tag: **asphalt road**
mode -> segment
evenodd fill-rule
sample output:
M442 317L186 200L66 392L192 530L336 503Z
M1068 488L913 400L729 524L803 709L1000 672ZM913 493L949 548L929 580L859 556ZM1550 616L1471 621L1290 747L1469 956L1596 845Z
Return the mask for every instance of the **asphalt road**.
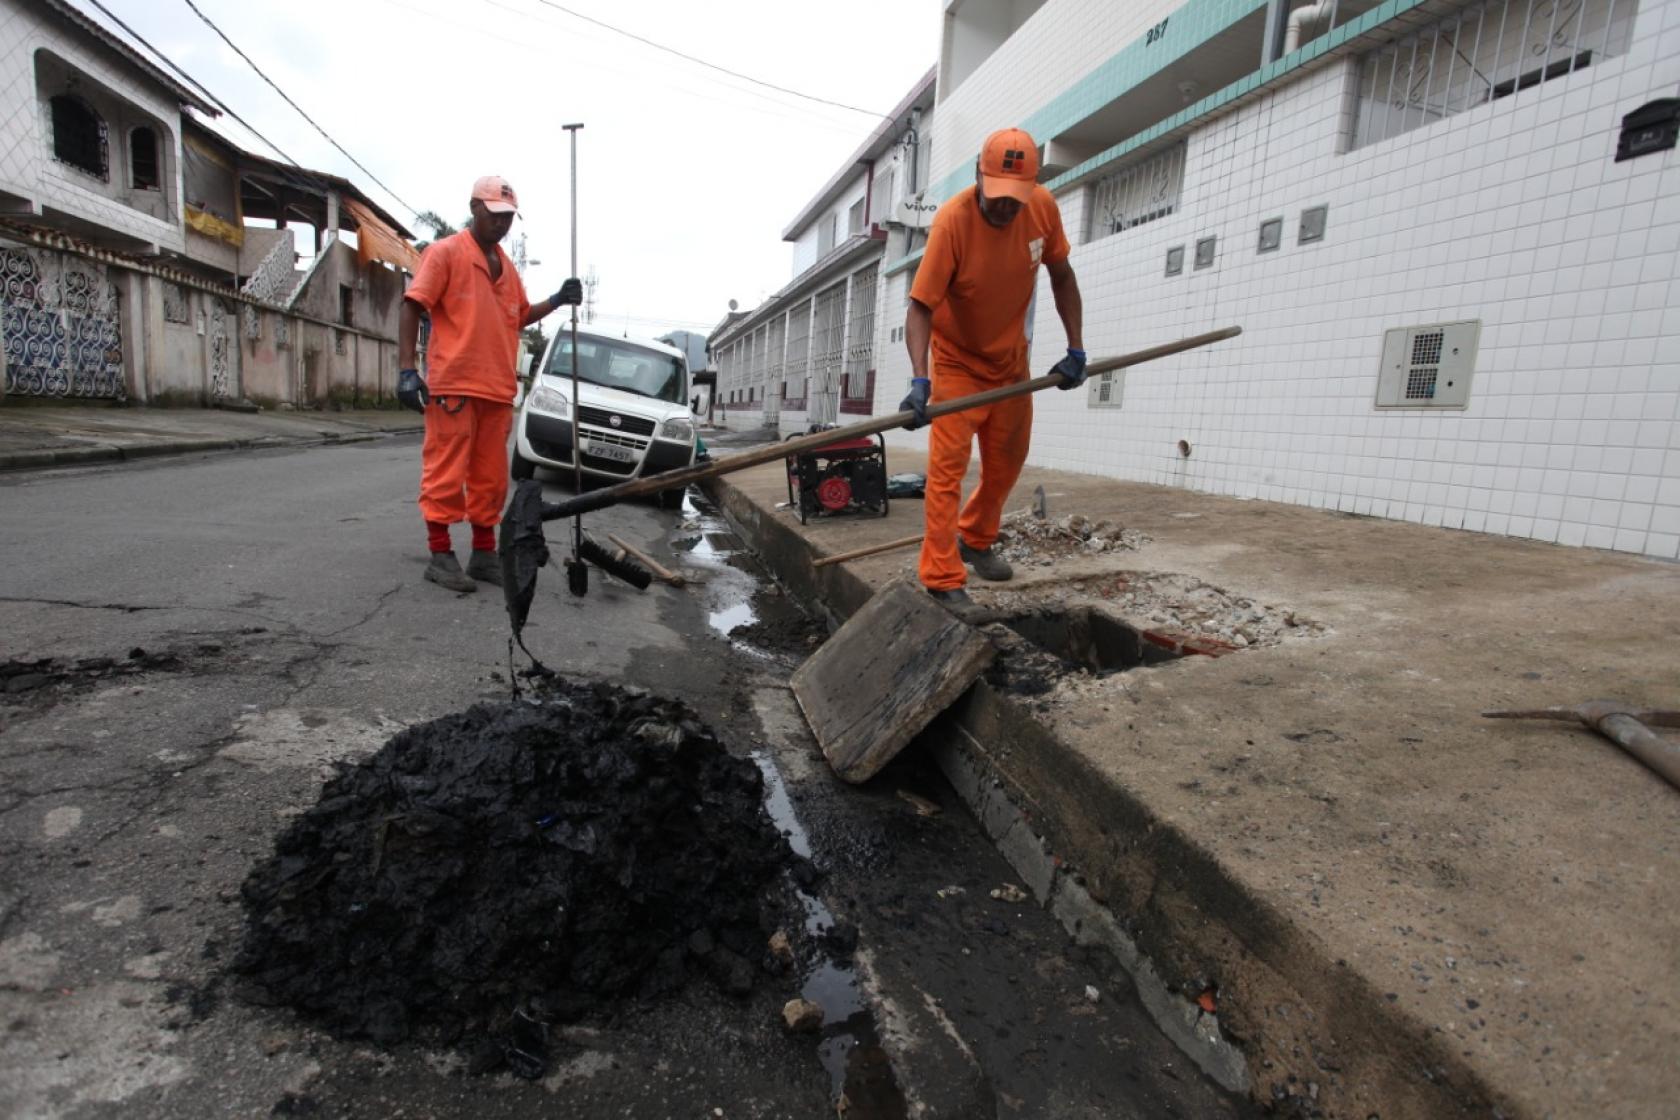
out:
M1224 1117L1248 1113L1201 1078L1147 1020L1113 963L1077 949L1036 905L994 902L987 891L1014 878L939 778L910 755L862 791L835 783L810 742L784 684L821 632L759 575L729 530L698 497L680 514L637 503L590 515L589 527L640 543L696 578L693 587L636 592L595 575L588 598L571 598L558 568L544 571L526 635L533 651L561 672L640 686L687 701L769 775L777 819L828 873L811 919L853 922L862 933L855 960L831 962L739 1001L707 988L658 1005L630 1005L562 1033L561 1059L542 1082L466 1074L452 1054L338 1041L289 1013L240 1003L223 973L240 939L239 885L290 816L313 803L332 764L372 752L397 728L508 694L508 635L499 592L457 596L423 581L424 533L415 506L419 440L403 437L347 446L216 455L0 478L0 661L55 659L29 686L0 694L0 1117L362 1116L832 1117L843 1094L847 1117ZM832 1011L820 1037L785 1033L777 1012L802 987Z

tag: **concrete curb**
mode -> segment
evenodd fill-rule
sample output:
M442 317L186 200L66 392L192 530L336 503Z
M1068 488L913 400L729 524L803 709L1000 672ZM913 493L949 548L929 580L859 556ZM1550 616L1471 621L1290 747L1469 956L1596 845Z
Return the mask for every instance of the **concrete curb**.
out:
M1459 1052L1448 1049L1426 1023L1386 1000L1380 986L1349 961L1332 960L1314 931L1229 874L1193 835L1100 775L1020 704L980 681L922 736L942 770L1037 897L1081 943L1103 945L1131 977L1160 1028L1222 1086L1245 1089L1268 1105L1295 1099L1313 1115L1455 1117L1517 1117L1525 1114L1493 1092ZM715 500L788 590L843 620L869 599L875 589L843 564L814 569L814 549L795 527L721 477L705 484ZM1119 884L1141 909L1123 914L1087 883ZM1221 1015L1203 1015L1194 998L1216 984Z
M371 442L385 437L423 432L423 425L414 427L318 434L298 438L276 435L239 438L179 439L162 439L155 442L127 444L92 444L46 448L0 453L0 471L17 471L102 463L132 461L169 456L222 451Z

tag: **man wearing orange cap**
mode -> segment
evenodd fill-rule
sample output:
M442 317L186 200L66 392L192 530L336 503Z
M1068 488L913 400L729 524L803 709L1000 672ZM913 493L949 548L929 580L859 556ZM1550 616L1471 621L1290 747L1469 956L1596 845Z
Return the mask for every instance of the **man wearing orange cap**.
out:
M1056 306L1066 334L1067 354L1052 369L1064 377L1059 389L1073 389L1085 381L1081 299L1057 202L1037 181L1039 162L1034 140L1022 129L1003 129L987 137L976 166L976 183L943 204L936 213L911 290L905 332L913 372L912 389L899 408L917 413L911 429L927 424L926 406L1029 378L1025 322L1040 264L1047 269ZM932 420L924 507L925 529L919 566L920 580L933 596L956 605L967 605L965 562L984 580L1007 580L1013 575L1009 563L993 551L1004 504L1029 452L1032 397L1022 396L988 406L951 413ZM978 435L981 465L979 484L959 513L961 486Z
M424 578L456 592L474 592L477 581L501 584L495 537L509 482L507 451L517 384L516 362L520 330L561 306L581 303L581 282L573 277L543 303L531 305L512 262L499 246L518 210L514 189L498 175L476 180L470 198L471 222L467 229L429 245L402 304L398 331L399 361L398 399L426 417L419 505L427 526L431 558ZM472 526L471 556L464 572L453 552L449 526L464 519ZM427 381L415 369L419 319L423 310L431 316Z

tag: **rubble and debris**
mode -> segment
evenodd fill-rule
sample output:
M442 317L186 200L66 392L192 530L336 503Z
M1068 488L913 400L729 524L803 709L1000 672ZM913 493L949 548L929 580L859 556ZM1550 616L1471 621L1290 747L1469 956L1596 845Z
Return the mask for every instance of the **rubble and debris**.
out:
M788 935L785 930L778 929L770 938L768 942L768 949L773 959L785 966L791 966L794 962L794 952Z
M965 888L959 885L951 885L936 890L936 896L943 900L961 896L966 893Z
M1090 1003L1094 1004L1100 1002L1100 992L1094 985L1086 985L1084 989L1084 997Z
M823 1024L825 1015L822 1007L816 1003L800 998L794 998L785 1004L782 1014L788 1029L795 1032L814 1032L820 1029Z
M942 811L941 807L935 803L923 797L905 790L897 790L897 796L911 806L920 817L933 817L939 815Z
M243 994L257 1002L291 1006L340 1036L392 1043L413 1037L461 1046L475 1069L510 1068L520 1076L539 1077L547 1066L547 1030L615 1001L654 999L703 976L733 995L752 990L769 932L785 926L793 903L780 873L795 857L762 808L763 775L752 762L733 757L687 707L635 691L552 679L541 683L538 703L491 703L405 729L373 756L328 781L317 804L293 819L243 887L247 931L234 969L244 977Z
M989 895L992 899L1009 903L1018 903L1026 901L1030 896L1025 890L1013 883L1006 883L1000 887L991 890Z
M1079 514L1071 514L1052 519L1036 517L1030 510L1017 510L1006 514L1001 520L996 549L1006 560L1017 563L1046 565L1073 556L1138 549L1152 540L1146 534L1120 526L1106 520L1094 521Z

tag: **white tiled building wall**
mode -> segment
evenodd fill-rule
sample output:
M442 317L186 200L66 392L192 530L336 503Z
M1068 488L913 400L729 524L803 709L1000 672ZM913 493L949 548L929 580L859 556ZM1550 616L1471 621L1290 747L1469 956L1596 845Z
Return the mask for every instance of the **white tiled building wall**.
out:
M1023 124L1028 114L1056 96L1176 9L1182 0L1144 0L1118 4L1111 0L1049 0L953 91L940 90L937 104L939 127L933 131L930 184L937 184L957 167L971 168L986 136L996 129Z
M93 222L162 247L182 251L185 247L183 228L179 221L164 221L113 200L76 180L76 172L58 167L51 157L50 123L36 93L35 52L48 50L161 123L178 121L181 108L168 94L105 52L94 50L50 17L19 0L0 0L0 190ZM166 124L159 139L170 147L165 165L171 169L180 167L179 130ZM115 134L111 138L112 175L123 174L124 148ZM181 214L179 180L173 178L164 188L172 193L171 214Z
M1038 396L1031 463L1050 467L1569 544L1680 557L1680 151L1612 162L1622 115L1680 86L1680 0L1645 0L1628 54L1374 145L1345 152L1344 112L1356 73L1351 60L1300 79L1190 133L1182 206L1175 215L1081 246L1083 187L1060 198L1084 298L1087 351L1098 358L1237 323L1243 337L1127 372L1122 409L1091 410L1082 392ZM1373 403L1384 331L1463 318L1483 323L1467 410L1375 410ZM1064 344L1047 283L1040 274L1033 373L1047 372ZM1296 234L1302 208L1329 204L1325 240L1300 246ZM941 107L941 137L962 141L966 85ZM877 411L895 405L908 372L883 359ZM1283 248L1256 255L1260 221L1284 217ZM1218 236L1215 265L1199 272L1191 264L1196 239ZM1184 274L1163 276L1167 248L1186 245ZM1066 6L1052 1L1034 21Z

